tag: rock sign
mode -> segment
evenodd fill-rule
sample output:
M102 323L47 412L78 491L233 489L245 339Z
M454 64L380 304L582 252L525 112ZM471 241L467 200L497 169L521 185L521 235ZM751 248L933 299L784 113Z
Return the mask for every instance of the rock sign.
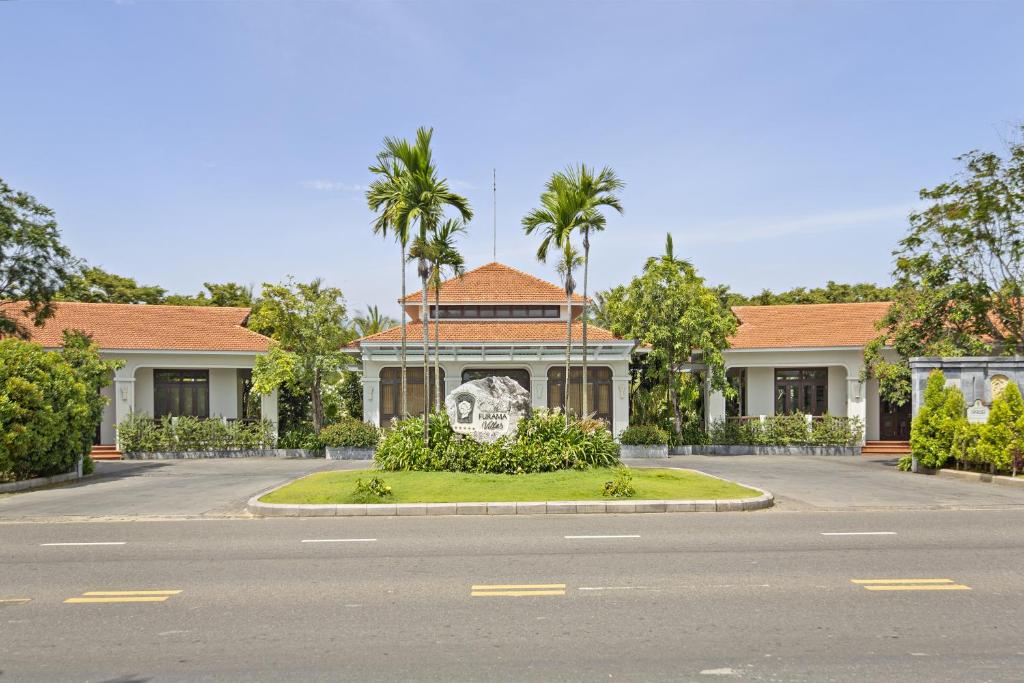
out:
M504 436L514 435L519 421L530 414L531 400L529 392L514 380L500 376L492 376L463 383L446 397L445 406L453 429L456 433L466 435L480 442L491 443Z

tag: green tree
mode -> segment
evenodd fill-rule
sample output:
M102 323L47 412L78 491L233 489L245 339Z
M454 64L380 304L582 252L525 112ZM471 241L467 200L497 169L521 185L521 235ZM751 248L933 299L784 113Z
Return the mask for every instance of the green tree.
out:
M35 325L41 325L53 312L51 303L65 283L80 267L60 238L60 232L53 212L29 194L13 190L0 178L0 301L25 302L21 312ZM9 315L14 309L0 310L0 335L29 336L21 315Z
M945 387L945 377L941 371L935 370L929 376L921 406L912 423L911 434L911 452L922 466L937 469L943 467L954 453L954 447L959 433L966 425L966 404L962 393L956 387Z
M894 304L880 324L881 334L865 351L869 371L879 378L882 397L894 403L905 403L910 397L909 357L920 356L954 356L999 353L1018 354L1024 351L1024 141L1011 144L1005 159L994 153L973 151L957 158L965 168L955 179L919 193L927 208L910 215L910 229L894 253L896 294ZM897 362L886 361L880 350L890 344L900 356Z
M546 252L546 242L553 239L556 244L562 247L575 231L582 236L583 254L583 289L584 309L582 318L582 412L585 416L588 411L586 386L587 382L588 320L588 289L590 233L602 231L606 225L606 218L601 209L610 208L622 214L623 208L618 194L625 185L610 167L604 167L599 171L584 164L580 164L555 173L548 182L541 199L541 208L531 211L522 221L527 235L541 228L546 232L540 248Z
M574 248L570 240L566 239L562 245L562 255L557 266L557 271L563 284L564 290L566 294L567 310L571 311L572 298L576 288L574 273L583 263L583 258ZM566 429L569 429L570 401L571 359L572 343L572 318L571 314L567 316L566 329L566 346L565 369L563 388L563 407L565 414ZM585 382L582 386L582 395L586 394L587 388ZM586 413L580 413L585 417Z
M370 336L391 328L397 324L395 320L381 313L378 306L374 305L369 305L364 313L360 314L353 319L356 331L359 337L363 337Z
M345 319L346 309L341 290L327 287L318 279L306 284L289 280L281 284L264 284L261 304L250 318L250 329L269 335L275 342L268 353L257 358L253 373L253 390L260 394L266 394L283 385L309 392L314 432L319 433L325 424L323 398L324 384L338 381L341 371L352 361L342 348L354 337Z
M86 399L89 413L88 419L93 428L85 435L85 442L82 446L85 453L91 450L95 429L100 425L107 400L100 391L112 382L114 372L125 363L121 360L106 361L101 359L99 349L90 336L83 332L75 330L64 330L63 335L63 347L61 352L65 361L75 372L77 376L88 388Z
M993 401L989 418L981 432L977 448L983 462L989 463L993 472L1010 470L1016 475L1017 465L1024 438L1024 400L1016 383L1009 383L1001 396Z
M893 300L896 288L869 283L844 284L829 280L824 287L798 287L778 293L766 288L758 294L748 297L732 292L725 287L724 291L728 305L778 305L801 304L850 303L879 302Z
M399 223L407 225L417 224L419 238L425 242L443 219L447 208L455 209L465 223L472 219L473 213L467 200L450 189L446 179L439 177L436 165L432 157L431 143L433 130L421 126L417 131L414 144L402 139L386 138L384 142L386 159L397 163L401 170L399 186L401 191L397 209ZM424 391L424 407L423 424L424 442L429 445L429 393L426 384L429 373L428 281L430 274L430 266L424 258L418 258L417 269L421 282L421 307Z
M682 435L683 422L680 392L683 371L697 354L706 369L708 386L731 396L733 391L726 378L723 351L738 327L734 316L722 304L717 292L707 286L688 262L675 258L669 236L664 255L647 259L642 275L633 279L630 284L607 298L608 316L612 322L611 329L616 334L649 346L648 365L667 389L673 416L673 427L677 437Z
M58 298L62 300L91 303L152 304L163 303L167 292L164 288L153 285L140 285L135 279L110 273L98 267L89 266L71 276L58 294Z
M256 302L253 287L249 285L242 285L234 282L220 283L204 282L204 290L194 296L188 295L170 295L165 297L162 303L177 305L211 306L226 307L252 307Z
M434 391L435 405L440 409L443 404L443 396L440 383L439 353L440 303L440 290L443 280L450 276L462 277L465 272L465 261L454 245L457 234L465 234L466 230L464 223L456 219L449 219L435 228L426 243L418 236L414 241L409 254L410 259L424 260L428 263L430 270L428 281L434 292L435 299L434 316Z

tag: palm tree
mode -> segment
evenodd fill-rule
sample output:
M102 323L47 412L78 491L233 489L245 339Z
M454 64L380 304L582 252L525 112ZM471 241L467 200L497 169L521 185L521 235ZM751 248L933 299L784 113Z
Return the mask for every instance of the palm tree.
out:
M429 284L435 294L434 313L434 399L435 410L442 406L442 393L440 384L439 361L439 320L440 290L443 280L449 275L460 277L465 274L465 264L462 256L455 247L455 236L466 231L464 223L456 219L448 219L434 230L428 241L424 243L417 237L411 249L409 258L424 258L430 266Z
M575 249L568 239L562 245L562 255L557 266L557 271L562 281L566 293L568 310L571 311L572 299L576 287L573 272L583 263L583 259ZM566 428L569 424L569 402L570 370L572 342L572 318L571 314L567 317L565 379L563 387L563 405L565 413Z
M364 337L376 334L392 327L397 324L395 320L381 313L377 305L369 305L365 313L357 316L353 320L356 330L360 337Z
M607 223L601 208L609 207L621 214L624 211L617 193L624 187L624 182L618 178L614 171L607 166L595 173L595 169L584 164L580 164L555 174L553 179L555 187L564 186L562 191L571 193L579 207L579 215L570 230L581 232L583 249L583 304L584 308L582 316L582 405L581 414L586 416L588 412L588 395L587 368L588 346L587 328L588 284L590 240L590 233L602 231Z
M402 199L405 179L401 165L385 151L378 154L375 164L368 169L378 177L370 183L366 195L369 208L378 214L373 224L373 232L386 238L389 229L393 234L400 246L401 258L401 343L400 350L401 384L400 409L403 417L408 415L407 398L407 327L405 306L406 290L406 248L410 238L409 224L402 210ZM385 148L389 147L389 139L385 139Z
M417 223L419 237L424 244L443 217L446 207L454 208L465 222L471 220L473 213L466 198L451 191L446 179L439 178L431 151L432 129L422 127L417 130L415 144L401 139L385 138L385 155L400 166L402 174L399 215L405 224ZM429 393L426 389L429 372L429 330L427 325L429 264L424 258L417 258L417 268L422 284L421 318L422 322L423 350L424 404L423 428L424 442L429 446Z

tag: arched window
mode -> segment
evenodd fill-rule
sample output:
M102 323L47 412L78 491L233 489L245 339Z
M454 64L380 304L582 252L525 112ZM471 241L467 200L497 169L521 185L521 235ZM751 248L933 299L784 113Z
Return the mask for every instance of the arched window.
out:
M385 427L394 417L401 417L401 367L386 367L381 369L380 376L380 424ZM406 380L408 396L407 403L407 409L410 416L422 416L424 399L423 372L421 367L407 367L406 374ZM431 404L430 408L434 411L434 372L432 367L430 373L429 395ZM442 396L444 392L445 373L441 368L440 375Z
M525 389L530 392L530 375L528 371L524 369L481 369L473 368L462 371L462 381L463 383L492 376L507 377L517 382Z
M598 419L611 423L613 418L612 399L612 374L610 368L601 366L588 366L587 372L588 394L588 412ZM565 366L551 367L548 372L548 408L563 408L565 377ZM570 370L569 401L569 412L577 416L582 408L582 367L573 365Z

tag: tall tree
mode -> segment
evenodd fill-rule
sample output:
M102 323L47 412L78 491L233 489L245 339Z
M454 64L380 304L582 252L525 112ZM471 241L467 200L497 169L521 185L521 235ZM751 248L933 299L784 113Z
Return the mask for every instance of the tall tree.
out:
M401 170L401 190L398 213L406 224L416 223L419 237L425 242L444 216L447 208L454 209L465 223L472 219L473 213L467 199L451 191L446 179L439 177L436 165L432 157L431 144L433 129L422 127L417 130L415 142L411 143L404 139L386 138L384 142L386 158L397 162ZM422 283L420 312L422 325L424 400L423 428L424 442L429 444L429 392L427 388L429 373L428 281L430 270L428 263L420 257L417 261L417 271Z
M353 320L357 334L361 337L371 336L390 328L397 324L395 320L386 315L381 313L378 305L368 305L366 311L356 316Z
M14 301L25 302L22 310L13 315L0 309L0 334L28 336L22 313L35 325L41 325L52 313L52 301L66 282L80 267L60 238L60 232L52 210L40 203L32 195L12 189L0 178L0 301Z
M441 390L439 360L440 290L443 280L449 276L461 277L465 272L465 261L455 246L456 235L466 233L465 224L457 219L448 219L434 230L427 242L422 242L418 236L410 249L410 259L425 259L430 266L429 284L434 292L434 313L433 317L434 337L434 405L441 408L443 395Z
M910 230L894 252L896 263L894 274L897 292L893 305L880 323L881 335L866 348L865 356L870 374L879 378L882 398L901 405L910 398L909 357L939 355L1018 354L1024 352L1024 140L1010 144L1005 158L990 152L972 151L957 158L965 166L955 179L919 193L929 205L909 216ZM893 346L900 359L889 363L881 353L884 346Z
M567 302L567 310L571 311L572 297L576 288L574 273L583 263L584 259L575 249L570 240L566 239L562 245L562 255L557 266L557 271L563 284ZM566 330L566 345L565 372L563 388L563 406L565 414L566 428L569 426L570 387L571 367L572 335L572 318L571 314L567 317ZM586 385L584 384L582 393L586 393Z
M266 394L284 385L309 391L314 431L319 433L324 425L323 387L326 382L337 381L341 371L352 361L342 349L354 336L345 320L346 308L340 289L325 287L318 278L307 284L289 280L281 284L264 284L261 303L250 318L250 329L270 335L274 342L268 354L258 356L253 373L253 388L257 393Z
M72 275L58 294L60 300L95 303L158 304L163 302L167 293L164 288L153 285L140 285L135 279L110 273L98 267L89 266Z
M552 239L561 246L571 233L578 232L582 236L583 254L583 288L582 341L582 414L588 414L587 384L588 326L588 286L590 239L591 233L602 231L607 224L603 209L610 208L622 214L623 209L618 193L625 185L610 167L604 167L599 172L583 163L553 174L547 184L541 201L542 207L530 212L522 221L527 234L544 226L549 226Z
M611 330L621 336L634 339L650 348L646 363L667 389L673 416L673 427L677 435L681 435L682 419L680 392L683 371L697 353L705 369L709 388L722 391L728 396L734 393L726 378L723 351L737 328L737 322L729 310L722 305L718 292L707 286L688 262L675 258L668 238L664 255L647 259L642 274L625 287L612 290L607 298L607 314L612 323Z
M386 138L384 142L385 150L379 153L374 164L368 168L376 177L370 184L366 194L368 206L377 216L373 223L373 232L385 238L390 231L400 247L401 267L400 321L401 325L400 360L400 409L403 417L408 416L407 395L407 346L406 273L407 264L406 253L410 238L410 228L403 202L407 174L398 159L388 153L389 145L395 144L392 139Z

